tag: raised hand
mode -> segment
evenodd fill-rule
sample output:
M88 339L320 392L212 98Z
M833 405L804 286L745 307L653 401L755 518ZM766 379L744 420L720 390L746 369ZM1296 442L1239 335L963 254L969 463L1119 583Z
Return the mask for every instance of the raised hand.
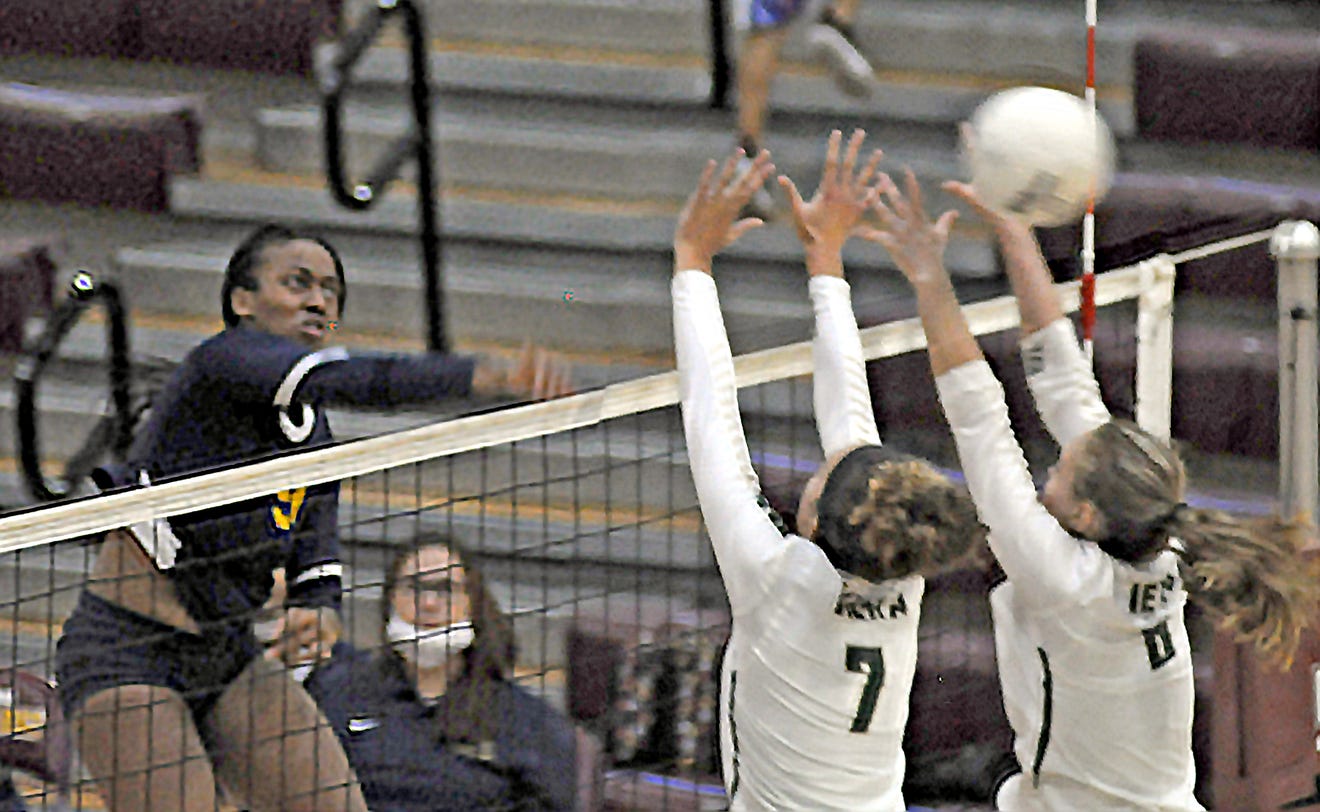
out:
M988 207L981 198L972 184L955 181L947 181L942 184L942 188L963 202L989 225L997 229L1004 229L1015 232L1030 232L1030 227L1016 219L1002 214ZM963 122L960 126L960 130L963 148L969 158L973 155L976 149L975 132L969 123Z
M574 394L571 378L571 366L560 356L541 347L533 347L529 342L525 346L510 377L510 389L515 393L536 401L547 400Z
M811 274L841 272L841 265L835 262L819 263L810 261L814 255L827 258L837 257L847 239L855 233L862 233L872 229L859 229L859 223L877 197L877 190L870 185L883 154L878 148L861 169L856 170L856 162L866 133L858 128L852 134L840 165L841 132L835 129L829 137L826 161L816 192L809 201L804 201L793 181L782 174L778 180L790 199L792 216L798 236L808 254L808 269Z
M764 224L760 218L738 218L739 213L774 170L768 150L758 154L748 170L739 174L736 167L743 151L738 150L725 161L721 172L716 176L717 161L708 160L697 186L679 215L674 237L675 270L700 270L710 273L713 256L752 229Z
M882 228L867 231L863 236L884 246L907 279L914 285L948 279L943 258L951 230L958 216L956 211L945 211L933 223L925 211L920 187L911 169L905 171L906 194L900 190L890 177L882 174L879 183L881 198L873 202Z
M556 354L541 347L526 343L516 360L505 359L494 356L486 356L479 359L473 376L472 389L475 394L485 397L504 397L513 396L523 400L540 401L575 394L571 379L571 366Z

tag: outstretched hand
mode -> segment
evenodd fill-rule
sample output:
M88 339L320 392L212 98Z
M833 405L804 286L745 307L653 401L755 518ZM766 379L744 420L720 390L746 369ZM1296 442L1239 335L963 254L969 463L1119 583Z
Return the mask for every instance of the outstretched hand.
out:
M744 153L738 150L724 162L722 170L716 175L717 161L708 161L696 188L687 201L679 216L674 237L675 270L701 270L710 274L713 256L751 230L764 224L760 218L739 218L739 213L774 170L768 151L761 150L746 171L739 173L738 164Z
M943 257L951 230L958 216L955 210L946 211L932 223L925 210L920 187L911 169L905 171L906 195L887 174L880 177L879 186L883 199L877 199L874 204L882 229L862 235L885 247L904 275L914 286L947 278Z
M861 169L856 169L857 158L865 135L864 130L856 129L851 136L841 165L839 159L841 132L835 129L829 137L826 161L818 187L810 201L804 201L793 181L785 175L779 176L779 182L789 196L796 231L808 255L808 271L813 275L824 273L841 273L841 265L837 262L818 263L810 261L813 257L837 258L848 238L854 234L874 238L873 229L858 224L877 198L878 192L871 184L883 154L878 148Z
M991 209L982 199L972 184L955 181L947 181L942 184L943 189L964 203L987 224L997 229L1004 228L1029 232L1030 228L1018 220ZM975 132L969 123L963 122L960 126L962 145L969 159L975 154L976 148Z
M574 394L571 365L558 355L541 347L526 343L515 361L491 356L479 358L474 373L471 388L476 395L486 397L515 397L523 400L542 401Z

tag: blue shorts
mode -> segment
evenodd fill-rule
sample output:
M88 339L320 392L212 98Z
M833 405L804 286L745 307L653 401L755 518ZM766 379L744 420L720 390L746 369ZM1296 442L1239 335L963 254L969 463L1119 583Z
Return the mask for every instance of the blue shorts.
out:
M199 728L223 691L261 651L248 623L221 624L200 634L190 633L116 605L84 590L58 641L55 658L55 673L62 707L68 719L95 693L122 685L141 684L168 688L184 698Z
M750 0L748 15L747 27L752 30L784 27L795 21L808 6L809 0Z

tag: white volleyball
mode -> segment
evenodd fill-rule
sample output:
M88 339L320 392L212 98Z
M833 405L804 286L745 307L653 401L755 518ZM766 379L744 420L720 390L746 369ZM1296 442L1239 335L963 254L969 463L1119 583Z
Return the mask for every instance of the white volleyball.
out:
M1019 87L1000 92L981 104L970 119L972 143L966 154L973 185L982 201L994 210L1035 226L1056 226L1076 221L1083 215L1093 194L1097 203L1108 190L1114 170L1115 149L1112 134L1097 112L1094 117L1083 99L1069 93L1041 87Z

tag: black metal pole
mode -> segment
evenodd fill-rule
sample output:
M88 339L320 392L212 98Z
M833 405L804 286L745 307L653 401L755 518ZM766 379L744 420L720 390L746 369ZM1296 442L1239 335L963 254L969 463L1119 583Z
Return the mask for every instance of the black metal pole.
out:
M411 77L410 86L417 152L418 211L424 274L428 348L434 352L447 352L449 347L446 330L442 268L443 262L438 194L439 175L434 154L430 102L430 92L425 33L420 13L411 0L400 0L400 6L404 11L410 46Z
M432 132L426 37L421 13L413 0L379 0L358 27L345 37L340 51L322 78L327 177L333 197L346 208L365 211L381 198L408 158L417 157L419 237L422 251L427 347L434 352L448 352L443 289L443 263L438 193L438 159ZM371 44L387 17L395 11L402 12L409 45L410 74L409 87L413 129L384 153L363 182L351 186L347 176L342 127L342 97L349 84L352 67Z
M709 0L709 12L711 87L709 103L710 108L721 110L727 109L731 70L727 44L726 5L724 0Z

